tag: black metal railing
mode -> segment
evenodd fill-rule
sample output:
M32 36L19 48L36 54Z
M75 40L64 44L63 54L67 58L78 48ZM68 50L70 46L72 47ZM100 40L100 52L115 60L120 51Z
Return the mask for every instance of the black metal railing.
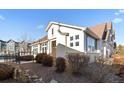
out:
M34 61L34 56L32 55L20 55L20 53L15 53L17 54L10 54L0 55L0 62L15 62L20 64L20 61Z

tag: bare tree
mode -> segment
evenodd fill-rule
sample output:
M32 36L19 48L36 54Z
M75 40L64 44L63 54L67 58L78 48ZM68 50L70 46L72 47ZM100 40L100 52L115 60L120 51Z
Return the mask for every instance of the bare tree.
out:
M20 38L19 41L20 42L19 45L19 52L24 53L22 54L29 53L30 53L31 49L30 45L31 41L31 38L30 40L27 33L23 33Z

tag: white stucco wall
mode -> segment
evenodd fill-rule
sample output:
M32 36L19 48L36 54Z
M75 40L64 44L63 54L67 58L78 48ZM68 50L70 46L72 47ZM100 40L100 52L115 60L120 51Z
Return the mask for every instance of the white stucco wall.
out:
M52 51L52 46L51 48L52 41L57 40L54 38L57 38L57 34L58 26L57 25L53 25L48 29L47 33L48 37L48 53L49 55ZM52 32L52 28L53 30L53 35Z
M60 31L63 32L69 33L69 36L67 36L67 44L66 53L78 51L87 53L85 52L87 52L86 49L86 40L85 35L86 37L84 30L86 30L86 27L82 27L74 26L66 25L66 23L63 27L63 23L60 27ZM49 28L47 30L48 39L47 52L49 54L51 54L52 50L51 44L53 43L51 42L56 40L56 55L57 57L60 56L64 57L66 55L65 52L65 36L60 34L58 31L59 27L59 25L57 24L53 24L50 26L48 25ZM97 50L93 53L97 53L97 54L106 56L106 51L109 51L110 54L112 50L113 52L113 48L108 44L107 43L105 47L104 48L103 41L104 40L100 39L98 40L97 41ZM40 49L40 45L38 45L38 53L43 52ZM76 40L75 37L77 35L79 35L79 39ZM77 46L76 47L75 42L79 42L79 46ZM70 37L73 36L73 39L74 40L70 41ZM73 47L70 46L70 44L71 42L73 43ZM52 28L53 30L53 35L52 32ZM33 48L32 49L33 51Z
M57 53L56 57L62 57L66 58L66 55L69 53L80 53L78 52L82 53L81 52L68 47L63 46L65 45L59 44L58 43L57 49ZM65 48L67 51L65 53Z
M67 36L67 47L68 47L72 48L70 49L67 48L67 50L66 48L67 52L72 52L71 49L74 50L82 52L84 52L84 33L85 27L80 28L83 30L72 28L71 28L60 26L60 31L63 32L69 33L69 36ZM55 40L56 40L56 46L58 46L60 44L65 45L65 36L60 34L58 31L59 27L58 25L53 24L48 30L48 40L50 40L48 46L48 50L51 54L51 49L52 51L51 46L51 42ZM63 55L62 56L66 54L63 54L65 50L65 48L61 49L59 48L61 47L56 47L58 48L57 51L57 57L59 54L59 56ZM79 42L79 46L75 46L75 42ZM76 40L75 37L77 35L79 35L79 39ZM70 47L70 43L72 42L73 43L73 47ZM70 42L70 37L73 36L73 40L71 41ZM54 30L54 34L52 36L52 28Z
M38 53L40 53L40 44L38 44Z
M69 36L67 38L67 47L70 47L70 43L73 43L73 47L70 48L83 52L84 52L84 34L83 30L79 30L65 27L62 27L60 28L61 32L65 32L69 33ZM65 36L64 36L59 33L58 32L57 39L57 44L60 44L58 43L65 45ZM75 46L75 42L79 42L79 46ZM76 40L75 37L77 35L79 35L79 39ZM70 42L70 37L73 36L73 40L71 41ZM84 29L83 27L82 29Z

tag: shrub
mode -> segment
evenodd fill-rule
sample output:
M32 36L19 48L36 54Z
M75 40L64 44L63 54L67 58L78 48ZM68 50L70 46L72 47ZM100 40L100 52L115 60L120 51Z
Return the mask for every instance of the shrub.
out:
M66 65L66 60L64 58L60 57L59 56L56 60L56 69L57 67L56 72L60 72L60 73L65 71Z
M35 59L37 63L42 63L44 59L45 56L46 58L47 54L45 53L40 53L36 55Z
M106 82L103 80L107 80L107 77L109 79L107 75L111 74L115 75L113 73L115 70L112 68L116 66L113 65L113 61L111 59L105 58L102 56L96 56L96 62L90 63L87 70L91 76L89 77L95 82Z
M30 61L34 60L34 56L32 55L25 55L27 56L22 56L22 59L25 61Z
M13 75L14 68L12 66L5 64L0 64L0 80L4 80L12 77Z
M39 63L43 64L45 66L49 66L49 67L53 65L53 57L49 55L48 55L45 53L41 53L37 54L37 56L35 58L36 62Z
M34 60L34 56L32 55L27 55L23 56L16 56L16 60L19 61L30 61Z
M90 61L90 57L87 55L82 55L84 59L84 63L88 63Z
M69 64L70 67L73 74L76 75L81 74L81 69L83 65L84 61L85 63L89 61L89 56L83 54L75 53L70 53L72 54L68 54L67 57Z
M45 66L49 66L49 67L53 66L53 57L48 55L44 55L43 59L42 60L42 64Z

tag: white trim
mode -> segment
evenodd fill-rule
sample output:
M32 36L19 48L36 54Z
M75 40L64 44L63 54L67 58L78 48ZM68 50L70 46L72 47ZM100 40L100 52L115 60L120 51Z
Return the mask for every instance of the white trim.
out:
M57 25L64 26L70 28L68 27L75 29L81 30L81 31L85 28L87 28L82 26L77 26L65 24L58 22L51 22L53 21L49 22L45 30L47 32L49 28L50 28L52 24Z

